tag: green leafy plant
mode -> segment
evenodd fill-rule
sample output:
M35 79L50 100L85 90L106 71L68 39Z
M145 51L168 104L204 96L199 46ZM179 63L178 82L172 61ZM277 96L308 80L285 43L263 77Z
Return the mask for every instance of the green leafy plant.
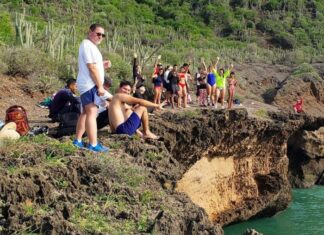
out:
M145 157L151 161L157 161L162 159L162 157L160 153L158 153L151 151L149 151L145 153Z
M269 114L268 113L265 109L261 108L257 110L253 113L258 117L265 118L269 118Z

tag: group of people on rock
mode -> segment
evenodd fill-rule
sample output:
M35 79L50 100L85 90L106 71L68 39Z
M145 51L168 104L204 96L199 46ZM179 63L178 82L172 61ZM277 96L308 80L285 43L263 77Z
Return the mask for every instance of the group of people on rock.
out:
M71 79L67 81L67 86L56 94L50 107L50 112L49 116L53 121L64 122L76 122L76 137L72 144L78 147L84 147L96 152L107 152L108 148L97 142L97 130L109 124L112 131L118 134L125 134L132 135L136 133L145 138L157 139L158 137L150 131L149 126L148 112L147 108L162 109L165 104L169 103L173 107L184 108L188 108L188 99L189 81L193 80L189 70L189 63L184 63L179 70L177 65L163 67L160 61L161 57L159 56L155 64L152 75L152 79L154 95L153 102L143 99L146 91L145 82L145 78L142 74L141 67L138 63L136 54L134 54L133 67L133 77L134 81L133 85L127 81L122 81L116 94L113 96L108 91L111 86L111 80L105 77L105 71L111 67L111 62L108 60L103 60L102 56L97 46L100 44L105 36L104 28L98 24L94 24L90 26L87 38L83 40L79 48L78 63L79 72L76 80ZM223 107L224 103L226 81L228 78L229 90L229 101L232 102L235 87L237 83L233 72L231 72L233 65L227 70L221 69L218 72L217 67L219 59L218 57L216 63L207 68L203 59L202 66L196 74L194 78L197 83L197 94L199 98L199 103L201 106L212 105L216 107L219 97L221 101ZM87 146L81 139L86 131L89 141ZM162 93L165 89L165 101L161 102ZM80 97L75 97L76 90L80 92ZM139 126L143 126L143 131L139 131Z
M97 129L101 128L109 123L110 128L114 133L132 135L136 133L144 138L158 139L158 137L150 131L147 107L151 107L157 109L162 109L165 103L154 103L141 98L146 90L143 85L144 79L141 74L140 68L136 62L136 57L134 57L134 64L133 73L135 81L134 85L127 81L122 81L116 94L112 96L108 91L111 85L111 80L105 77L105 71L111 67L111 62L108 60L104 60L97 46L100 44L105 36L104 28L98 24L94 24L90 26L87 38L83 40L79 48L78 63L79 72L76 80L69 80L66 87L58 92L54 97L50 109L50 117L55 121L61 122L65 119L71 120L71 114L77 114L76 127L76 137L73 143L76 147L83 148L96 152L108 152L109 148L98 142L97 137ZM85 144L82 139L85 131L89 140L88 144ZM80 92L80 97L75 97L76 90ZM142 132L138 129L142 126ZM135 92L134 96L130 95Z
M235 74L232 70L233 68L233 64L226 70L222 68L218 70L217 67L219 60L219 56L216 62L207 67L203 59L201 60L202 66L198 68L198 72L193 77L189 69L189 63L184 63L178 70L178 65L176 64L163 67L160 61L161 57L158 56L152 76L152 79L154 95L153 102L159 104L161 103L161 98L164 90L167 102L173 108L186 108L190 106L188 104L191 97L189 93L190 87L190 81L195 81L197 90L196 94L197 98L197 102L201 107L212 106L217 108L218 99L220 100L222 108L225 108L224 103L226 91L226 87L228 90L228 108L232 108L234 93L237 82ZM137 55L134 53L133 76L136 88L143 87L143 91L145 91L144 83L145 79L141 74L141 67L136 63Z
M154 110L161 110L167 103L173 108L187 108L190 86L189 81L195 81L196 87L197 104L202 107L210 106L217 108L217 103L221 102L221 108L225 108L225 100L226 90L228 90L227 108L232 108L237 80L233 71L233 64L228 68L218 68L219 58L207 67L203 57L201 61L201 65L193 77L190 72L188 63L184 63L179 69L177 65L163 67L160 62L161 56L157 58L151 78L154 93L153 102L148 101L145 95L147 82L141 71L141 67L138 63L136 53L134 54L133 67L133 84L127 80L121 81L115 95L109 93L112 83L111 79L105 76L105 71L111 67L111 62L103 59L98 47L105 36L104 29L100 24L92 24L89 29L87 38L83 40L79 48L78 63L79 70L77 79L69 79L65 87L56 93L51 102L49 116L53 121L68 126L74 126L76 137L73 143L76 147L83 148L96 152L108 152L109 148L99 143L97 139L97 130L109 125L112 132L119 134L126 134L130 136L136 134L144 138L156 139L160 138L151 132L149 126L149 117L148 113ZM292 106L297 114L303 112L303 98L299 95L297 103ZM87 145L82 139L86 131L89 141ZM75 96L78 89L80 97ZM163 92L165 100L161 102ZM142 125L142 131L139 130Z
M231 106L235 88L237 82L233 71L232 73L233 65L226 70L222 69L217 70L218 58L216 62L207 68L203 59L202 66L193 78L189 70L189 63L184 63L179 70L177 65L163 67L160 62L161 56L158 56L152 75L153 90L154 92L153 102L146 100L144 94L146 93L145 78L142 74L141 67L138 63L137 54L134 54L133 67L133 75L134 83L132 84L128 81L122 81L115 95L111 95L108 90L111 86L111 80L105 76L105 71L111 67L111 62L103 59L98 47L105 36L104 29L100 24L94 24L90 26L87 38L82 41L79 49L78 62L79 72L76 80L71 79L67 81L67 86L56 94L50 107L50 117L55 121L61 122L65 120L70 120L75 119L76 127L76 137L73 143L75 146L85 148L97 152L106 152L110 149L104 146L97 141L97 130L109 124L112 132L119 134L123 134L132 135L137 134L144 138L158 139L158 137L150 131L149 126L148 110L157 109L162 109L166 104L170 104L174 108L188 108L188 99L189 81L197 81L197 100L201 106L214 105L216 108L219 97L223 108L226 85L227 81L229 85L229 109ZM86 131L89 141L87 145L83 142L82 137ZM165 93L165 101L161 102L163 90ZM80 97L75 97L76 90L80 92ZM142 131L138 130L142 125Z

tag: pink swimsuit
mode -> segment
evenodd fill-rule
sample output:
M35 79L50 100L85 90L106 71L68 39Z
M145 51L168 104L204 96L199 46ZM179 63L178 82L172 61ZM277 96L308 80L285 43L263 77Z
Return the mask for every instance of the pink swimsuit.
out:
M234 79L230 78L229 81L229 90L232 92L234 92L235 88L235 86L237 83L236 79Z

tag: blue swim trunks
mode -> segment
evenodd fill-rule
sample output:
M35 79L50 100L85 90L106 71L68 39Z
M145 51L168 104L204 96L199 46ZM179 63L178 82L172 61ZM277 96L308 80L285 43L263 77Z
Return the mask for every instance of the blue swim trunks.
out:
M81 103L83 107L87 105L87 104L94 103L97 98L99 98L98 94L97 93L97 87L95 86L86 92L82 94L81 93L80 100L81 98Z
M208 73L207 78L207 82L210 86L214 86L216 83L216 78L214 74L212 73Z
M127 120L123 123L119 125L116 129L116 133L119 134L126 134L130 136L131 136L136 133L136 131L141 125L141 121L138 115L134 112L133 112Z

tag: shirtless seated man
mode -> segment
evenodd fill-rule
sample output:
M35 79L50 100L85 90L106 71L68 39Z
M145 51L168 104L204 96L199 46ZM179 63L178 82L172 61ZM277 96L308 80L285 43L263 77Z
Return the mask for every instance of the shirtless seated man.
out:
M128 134L130 137L136 133L143 137L143 138L158 139L159 137L152 133L149 129L149 122L147 108L145 107L152 107L162 109L165 103L157 104L147 101L143 99L136 98L128 94L123 93L119 93L114 95L110 103L109 108L109 116L110 126L113 132L120 134ZM143 133L138 130L142 123L143 129ZM135 105L132 109L130 105Z

